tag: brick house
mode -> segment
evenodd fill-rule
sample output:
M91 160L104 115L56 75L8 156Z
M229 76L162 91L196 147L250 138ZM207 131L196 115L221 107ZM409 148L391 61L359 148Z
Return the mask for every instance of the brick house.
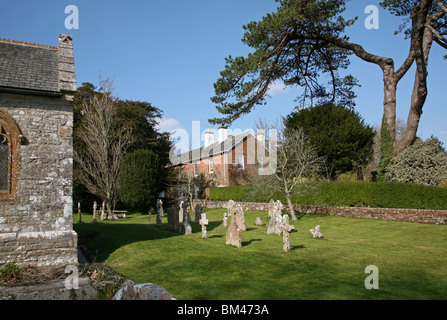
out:
M246 184L244 176L250 172L259 168L258 154L260 159L268 153L264 147L264 137L260 133L256 136L250 131L245 132L237 135L228 135L227 127L221 126L218 130L218 138L215 142L214 133L210 128L204 133L205 141L204 146L181 154L172 165L178 171L179 175L186 174L196 176L203 175L207 181L211 181L211 187L225 187L237 185ZM204 194L208 195L209 187ZM196 190L196 198L199 190Z
M59 35L59 47L34 44L20 41L0 39L0 266L7 263L24 264L37 266L77 264L77 234L73 231L72 212L72 180L73 146L72 138L74 93L77 89L76 82L72 41L71 35Z

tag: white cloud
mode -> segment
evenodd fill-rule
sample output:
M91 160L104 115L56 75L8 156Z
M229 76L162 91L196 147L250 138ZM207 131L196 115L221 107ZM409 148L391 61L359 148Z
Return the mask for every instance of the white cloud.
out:
M277 80L271 84L267 92L267 96L268 95L271 97L284 93L285 93L288 91L288 87L281 81Z
M166 118L162 118L158 120L160 121L156 127L160 132L166 132L170 133L173 130L181 128L181 125L179 121L174 118L170 118L164 119Z

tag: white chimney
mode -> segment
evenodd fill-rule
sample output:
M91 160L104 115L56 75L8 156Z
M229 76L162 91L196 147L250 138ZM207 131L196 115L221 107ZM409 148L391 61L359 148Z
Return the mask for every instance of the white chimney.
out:
M212 132L208 127L208 129L204 134L205 138L205 142L204 147L206 148L210 145L214 143L214 132Z
M227 127L223 126L220 126L218 130L218 142L220 143L224 141L227 137Z

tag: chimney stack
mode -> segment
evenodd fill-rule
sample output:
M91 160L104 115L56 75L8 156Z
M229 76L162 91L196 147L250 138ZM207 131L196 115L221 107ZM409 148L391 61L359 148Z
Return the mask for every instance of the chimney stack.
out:
M218 134L219 134L218 138L218 142L220 143L224 141L227 137L227 127L223 126L220 126L218 129Z
M206 148L210 145L214 143L214 132L211 131L209 127L208 129L204 134L205 138L205 142L204 147Z

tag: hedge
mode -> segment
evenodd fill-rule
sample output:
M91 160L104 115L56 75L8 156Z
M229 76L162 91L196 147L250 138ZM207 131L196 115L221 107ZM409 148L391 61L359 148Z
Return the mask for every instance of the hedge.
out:
M390 208L429 209L438 210L443 210L447 209L447 189L442 188L408 183L386 182L326 182L309 183L310 189L307 193L297 194L293 194L292 198L292 202L297 205L328 206L361 207ZM284 194L277 193L272 196L261 191L255 192L251 186L232 186L234 187L216 188L210 190L210 200L225 201L232 199L237 202L259 202L268 203L270 199L279 200L285 204L287 203L286 199Z

